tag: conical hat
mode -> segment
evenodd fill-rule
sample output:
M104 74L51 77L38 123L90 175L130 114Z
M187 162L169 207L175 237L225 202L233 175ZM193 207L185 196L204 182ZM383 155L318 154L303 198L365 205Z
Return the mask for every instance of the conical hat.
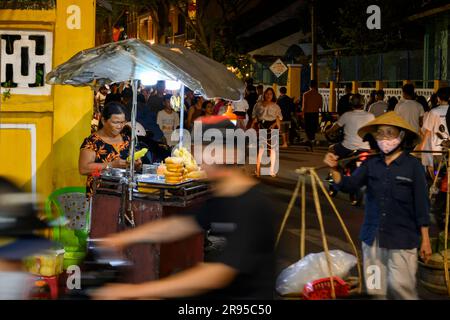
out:
M388 125L397 127L409 132L415 136L415 144L419 143L421 139L420 135L417 132L406 120L393 111L383 114L365 125L358 130L358 134L362 139L368 133L375 133L378 126L383 125Z

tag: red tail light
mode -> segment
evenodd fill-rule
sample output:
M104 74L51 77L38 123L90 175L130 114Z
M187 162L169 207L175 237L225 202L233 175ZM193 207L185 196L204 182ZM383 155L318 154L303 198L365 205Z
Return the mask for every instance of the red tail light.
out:
M370 153L368 152L362 152L359 157L360 161L365 161L368 157Z

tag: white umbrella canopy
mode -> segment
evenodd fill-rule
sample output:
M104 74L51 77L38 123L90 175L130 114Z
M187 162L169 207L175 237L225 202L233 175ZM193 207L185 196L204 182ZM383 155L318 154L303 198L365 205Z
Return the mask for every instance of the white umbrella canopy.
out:
M136 39L130 39L113 43L81 51L66 62L58 66L45 77L48 84L66 84L76 86L96 86L113 82L118 82L130 80L142 80L150 74L158 80L176 80L207 98L222 98L227 100L238 101L243 99L244 83L223 65L207 57L187 48L173 45L151 45L146 42Z

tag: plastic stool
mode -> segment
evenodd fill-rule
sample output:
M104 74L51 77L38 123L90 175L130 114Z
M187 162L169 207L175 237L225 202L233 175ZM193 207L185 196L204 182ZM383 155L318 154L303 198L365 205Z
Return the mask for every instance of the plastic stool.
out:
M37 281L41 280L46 282L48 285L50 289L50 296L52 300L54 300L58 299L58 277L56 276L47 277L43 276L39 276L37 280Z

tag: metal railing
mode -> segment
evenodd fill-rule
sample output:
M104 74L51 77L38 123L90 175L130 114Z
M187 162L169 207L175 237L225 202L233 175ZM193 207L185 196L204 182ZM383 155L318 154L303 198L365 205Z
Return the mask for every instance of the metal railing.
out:
M322 95L323 101L322 111L329 111L330 92L330 88L319 88L318 91ZM402 96L402 88L384 88L383 90L385 93L385 100L387 100L391 97L396 97L399 101ZM423 96L427 99L434 93L434 89L420 88L415 90L415 94L419 96ZM359 94L364 95L367 102L370 97L370 93L376 88L359 88L358 91ZM339 97L346 93L343 87L339 89L334 89L336 90L336 98L338 95L338 90L339 90Z

